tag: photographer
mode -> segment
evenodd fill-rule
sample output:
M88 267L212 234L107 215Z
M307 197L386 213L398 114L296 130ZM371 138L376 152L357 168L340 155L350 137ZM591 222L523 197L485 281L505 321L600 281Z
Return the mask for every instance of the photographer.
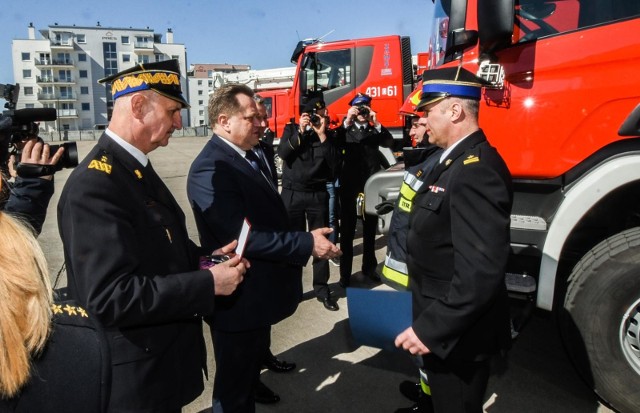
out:
M365 182L372 175L385 167L383 155L379 151L380 146L389 147L393 144L393 138L389 131L378 121L376 114L371 108L371 97L359 92L350 103L350 107L342 125L338 130L338 139L342 148L343 162L339 178L340 184L340 204L341 208L340 233L340 244L343 254L340 259L340 285L344 288L349 286L352 268L353 252L353 241L355 234L357 218L356 207L358 194L364 191ZM377 216L367 214L363 221L363 248L362 273L367 277L378 282L381 278L376 274L377 261L375 254L375 239L377 223Z
M278 153L283 162L282 190L281 194L291 222L292 229L302 231L311 230L328 226L329 202L326 186L327 181L333 180L339 161L339 156L334 134L328 127L329 123L325 102L321 97L311 96L301 109L299 124L290 123L285 126L282 138L278 147ZM328 287L329 271L329 264L327 260L313 258L313 284L316 297L329 311L337 311L339 308Z
M23 219L33 227L37 234L41 232L49 202L54 192L53 174L36 177L23 177L18 173L15 154L11 154L5 164L3 161L2 169L10 176L3 175L3 179L14 178L13 185L8 185L2 198L3 210ZM21 164L55 166L63 156L65 148L61 147L51 156L49 145L34 137L19 142L14 145L19 153ZM8 142L0 142L4 145L8 145Z

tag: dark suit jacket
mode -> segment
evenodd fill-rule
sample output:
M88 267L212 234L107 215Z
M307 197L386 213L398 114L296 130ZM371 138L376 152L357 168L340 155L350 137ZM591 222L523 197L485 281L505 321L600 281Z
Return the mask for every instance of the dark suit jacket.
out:
M69 296L97 317L105 327L111 351L113 370L113 379L110 411L136 410L142 412L181 407L197 397L203 391L202 372L206 360L201 317L214 311L214 285L210 272L197 270L199 250L188 238L183 213L166 187L160 180L108 136L103 135L95 147L71 174L62 192L58 207L58 221L67 268Z
M460 142L443 162L436 166L414 198L410 217L407 245L410 286L414 300L414 330L422 342L437 356L443 359L480 360L508 346L510 339L509 315L504 277L510 247L509 240L510 213L512 204L511 178L505 163L495 149L487 141L482 131L477 131Z
M213 135L191 166L188 179L187 190L199 232L202 246L209 249L217 248L237 239L244 219L248 219L252 226L244 255L251 263L244 280L230 297L217 298L212 328L225 331L244 331L272 325L292 314L296 309L302 294L302 266L306 264L312 252L313 242L311 234L303 232L291 232L287 212L278 193L271 187L263 176L255 171L244 158L217 135Z

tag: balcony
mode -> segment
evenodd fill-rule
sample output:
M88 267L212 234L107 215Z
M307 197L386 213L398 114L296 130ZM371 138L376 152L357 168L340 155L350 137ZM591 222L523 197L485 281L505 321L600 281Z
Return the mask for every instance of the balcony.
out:
M57 116L59 119L64 118L78 118L77 109L58 109L57 112Z
M145 42L141 42L135 41L134 44L134 50L138 50L137 49L149 51L153 50L154 46L154 45L153 41Z
M56 84L60 85L69 84L76 84L75 80L71 77L62 77L41 76L37 76L35 81L39 84Z
M72 39L68 39L63 41L57 40L51 40L50 43L51 49L58 49L73 50L73 43Z
M73 101L77 100L77 94L72 92L68 93L38 93L37 97L39 101Z

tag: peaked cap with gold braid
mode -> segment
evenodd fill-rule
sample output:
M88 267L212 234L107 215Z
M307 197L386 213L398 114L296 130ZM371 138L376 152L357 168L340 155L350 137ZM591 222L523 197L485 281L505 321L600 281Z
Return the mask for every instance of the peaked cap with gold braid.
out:
M164 61L138 65L99 80L98 83L111 83L111 92L114 100L121 96L134 92L144 90L152 90L168 98L176 101L182 104L184 108L189 108L190 106L183 96L180 84L180 70L178 61L174 59Z
M487 82L460 66L456 67L444 68L439 69L425 70L422 77L422 92L420 96L420 100L416 107L416 110L420 109L427 105L449 97L456 97L479 100L481 96L481 90L483 86L487 85Z

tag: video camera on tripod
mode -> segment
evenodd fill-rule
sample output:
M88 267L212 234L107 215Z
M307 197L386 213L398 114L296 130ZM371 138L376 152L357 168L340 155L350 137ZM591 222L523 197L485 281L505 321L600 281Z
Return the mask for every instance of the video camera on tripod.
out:
M4 169L9 155L15 155L16 160L20 160L23 141L35 138L42 141L38 134L39 130L37 122L44 121L53 121L57 119L56 108L30 108L15 110L20 89L19 84L0 84L0 96L6 100L5 109L0 116L0 167ZM77 145L74 141L58 145L49 145L51 154L55 153L60 147L64 148L63 157L54 165L49 165L18 163L15 168L19 176L27 178L50 175L64 168L72 168L78 165Z

